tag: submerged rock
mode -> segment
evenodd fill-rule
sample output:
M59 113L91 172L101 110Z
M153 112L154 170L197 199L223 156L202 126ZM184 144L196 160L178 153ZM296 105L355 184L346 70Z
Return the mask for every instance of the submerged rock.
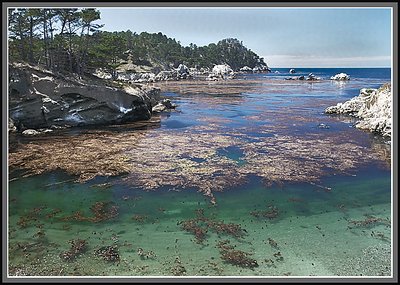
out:
M350 80L350 76L345 73L339 73L335 75L330 78L331 80L344 81Z
M338 103L337 105L326 108L325 113L332 114L347 114L361 119L356 125L357 128L371 131L379 133L385 136L391 137L391 119L392 105L391 84L385 84L378 89L366 88L361 89L359 95L343 103Z
M312 73L308 73L310 74L305 78L305 80L309 80L311 81L316 80L320 80L321 78L316 76Z
M300 75L302 76L294 77L288 77L284 79L287 80L299 80L304 81L302 80L311 81L316 81L321 80L321 78L316 76L312 73L309 73L308 76Z
M151 109L158 99L159 90L153 88L141 86L122 89L105 86L101 80L93 81L89 83L68 78L58 74L26 64L14 63L9 65L10 74L9 91L9 116L14 122L17 127L22 125L26 128L33 129L54 127L62 127L86 125L99 125L149 119L151 115Z
M296 73L295 69L291 69L290 68L289 73L292 74Z
M157 104L157 105L152 108L152 112L155 113L159 113L169 109L174 109L178 106L177 105L173 103L168 99L164 99Z

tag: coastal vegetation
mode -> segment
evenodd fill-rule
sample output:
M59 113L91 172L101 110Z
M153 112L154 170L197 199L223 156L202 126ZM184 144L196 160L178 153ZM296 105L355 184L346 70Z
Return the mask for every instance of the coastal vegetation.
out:
M97 23L100 19L100 11L91 8L85 9L70 8L66 9L31 9L20 8L16 9L9 9L9 53L11 61L22 61L32 64L41 65L47 69L63 73L76 73L80 76L88 73L92 73L99 68L105 70L116 77L116 69L131 60L134 65L147 67L153 72L157 73L162 70L169 70L183 64L191 68L211 68L215 65L222 64L227 64L235 71L245 66L252 68L259 66L267 66L263 58L244 46L243 42L233 38L229 38L204 46L198 46L192 43L188 46L183 46L179 41L161 33L151 33L145 32L137 33L130 30L113 32L101 31L103 25Z

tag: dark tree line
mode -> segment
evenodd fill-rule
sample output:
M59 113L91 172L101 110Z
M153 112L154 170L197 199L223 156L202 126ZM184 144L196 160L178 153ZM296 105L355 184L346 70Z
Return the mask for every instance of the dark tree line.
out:
M243 45L239 40L230 38L222 40L216 44L212 43L206 46L199 47L194 44L184 47L179 42L160 33L152 33L143 32L138 34L131 31L113 32L99 31L103 25L97 23L100 18L100 12L95 9L78 9L74 8L62 9L9 9L9 54L11 60L24 61L33 64L42 65L49 69L60 72L76 73L82 75L86 72L92 72L97 68L104 68L116 77L116 67L130 59L137 65L145 65L160 69L169 69L182 63L190 67L211 67L215 64L228 64L235 70L245 66L254 67L258 65L266 65L263 59Z
M98 32L102 26L93 22L100 19L100 12L95 9L20 9L9 9L9 51L11 60L20 60L34 64L43 65L52 70L74 72L80 74L84 72L89 61L88 54L94 43L92 39L93 34Z

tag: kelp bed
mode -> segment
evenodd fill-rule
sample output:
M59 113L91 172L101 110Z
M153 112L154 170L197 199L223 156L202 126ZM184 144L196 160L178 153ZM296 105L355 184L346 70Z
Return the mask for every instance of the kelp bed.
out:
M320 177L327 174L347 172L359 165L375 158L375 154L366 148L350 142L342 142L340 137L328 136L323 137L317 135L306 138L285 135L259 138L258 141L249 142L225 133L205 132L203 125L198 133L195 126L191 131L173 132L166 130L134 131L121 133L107 132L98 130L76 136L69 136L35 141L22 145L9 155L9 164L12 169L25 169L27 176L60 169L77 176L77 181L81 182L89 180L97 176L113 176L127 174L124 178L124 182L149 190L153 190L166 185L172 189L195 188L215 202L213 192L220 191L244 183L249 174L261 177L267 184L289 182L310 182L317 183ZM220 154L217 150L234 146L243 150L242 164L235 159Z

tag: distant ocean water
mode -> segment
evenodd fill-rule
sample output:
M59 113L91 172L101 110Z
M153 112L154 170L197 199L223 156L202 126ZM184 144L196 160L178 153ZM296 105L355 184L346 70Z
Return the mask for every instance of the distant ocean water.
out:
M288 73L291 68L271 68L272 72L267 75L273 77L280 77L308 75L309 73L313 73L315 75L324 79L328 79L332 76L339 73L345 73L349 75L351 79L355 80L364 79L385 79L390 80L391 76L391 68L294 68L296 73L292 74ZM277 71L280 73L275 73Z

